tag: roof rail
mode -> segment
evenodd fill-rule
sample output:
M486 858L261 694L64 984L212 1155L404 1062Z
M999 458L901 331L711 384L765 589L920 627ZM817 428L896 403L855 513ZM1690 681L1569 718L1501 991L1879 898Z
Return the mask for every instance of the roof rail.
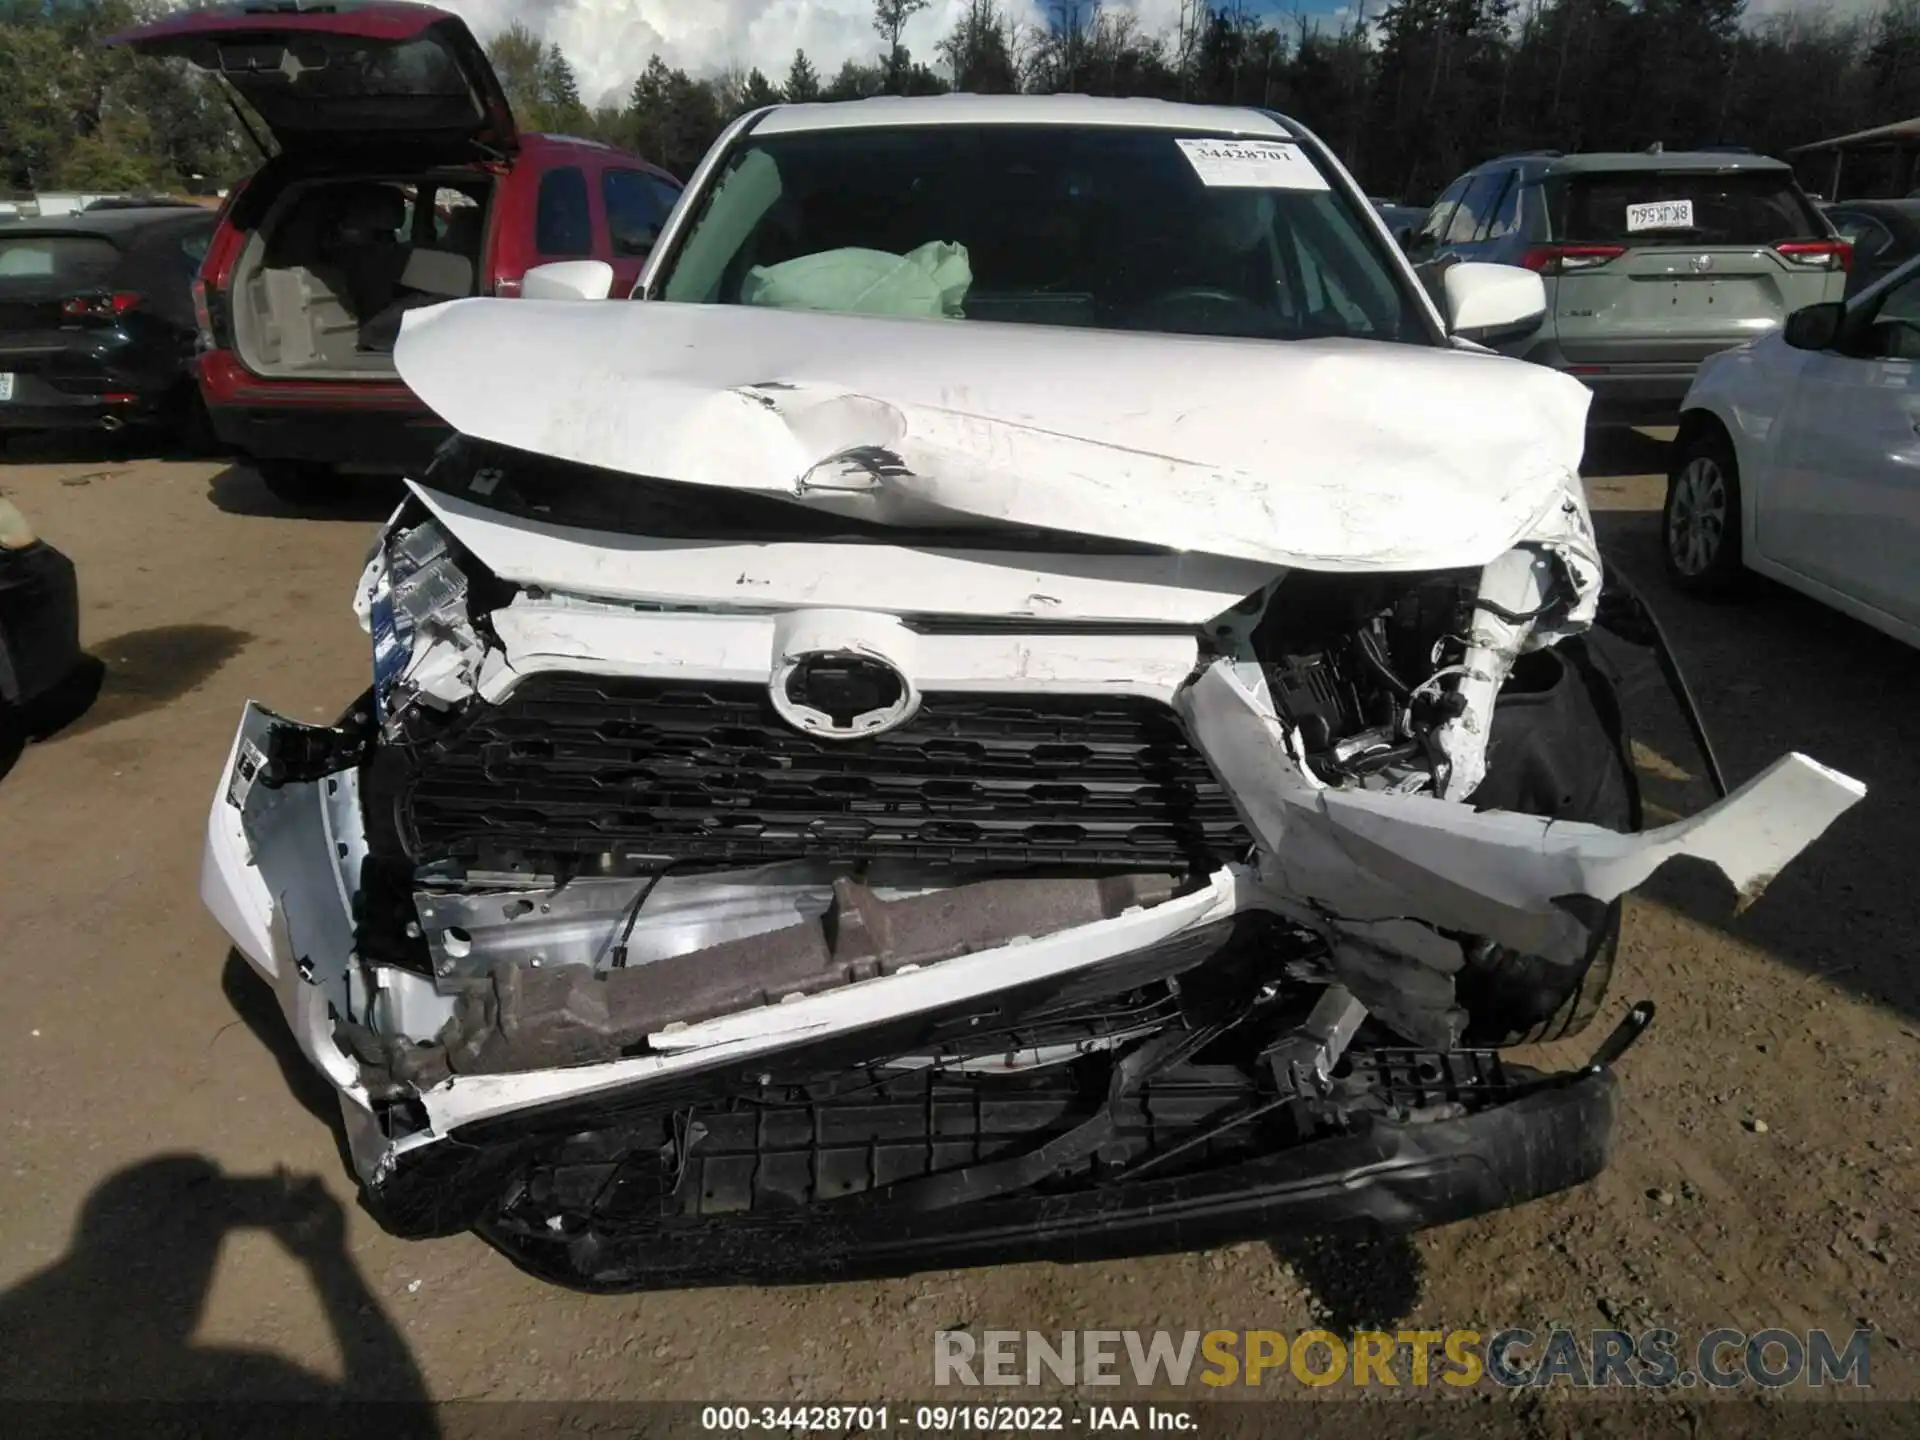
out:
M1696 153L1756 154L1750 146L1733 144L1711 144L1692 147Z
M1566 152L1556 149L1530 149L1501 155L1486 163L1496 163L1524 158L1562 158Z

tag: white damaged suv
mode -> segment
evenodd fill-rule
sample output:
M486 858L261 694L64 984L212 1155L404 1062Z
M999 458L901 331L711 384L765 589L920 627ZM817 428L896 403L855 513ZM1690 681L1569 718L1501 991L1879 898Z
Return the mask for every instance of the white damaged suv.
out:
M357 590L373 685L331 729L248 708L210 814L203 893L237 946L275 987L301 1047L338 1090L369 1207L399 1235L477 1230L532 1273L585 1289L826 1278L1013 1260L1140 1253L1328 1227L1407 1229L1514 1204L1594 1176L1611 1146L1615 1060L1651 1012L1636 1006L1586 1067L1542 1075L1500 1052L1582 1029L1599 1009L1619 935L1619 897L1675 855L1709 860L1748 898L1864 793L1852 780L1791 754L1694 819L1644 832L1622 714L1584 633L1613 610L1658 635L1604 577L1578 470L1588 395L1578 382L1481 347L1539 321L1539 277L1497 265L1455 265L1428 296L1353 179L1303 127L1269 112L1075 97L948 97L769 108L737 121L701 165L628 303L467 299L410 314L396 356L404 380L458 432L390 521ZM611 274L589 261L530 274L526 296L604 298Z

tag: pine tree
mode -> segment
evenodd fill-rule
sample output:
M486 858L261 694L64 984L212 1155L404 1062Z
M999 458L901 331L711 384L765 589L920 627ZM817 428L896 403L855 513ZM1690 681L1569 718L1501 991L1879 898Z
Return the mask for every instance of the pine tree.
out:
M781 92L788 103L804 103L818 100L822 92L822 84L817 71L802 49L796 51Z

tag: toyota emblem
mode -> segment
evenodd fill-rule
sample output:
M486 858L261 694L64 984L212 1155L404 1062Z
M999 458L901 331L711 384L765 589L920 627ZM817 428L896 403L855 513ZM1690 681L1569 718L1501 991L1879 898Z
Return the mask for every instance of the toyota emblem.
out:
M1705 273L1713 268L1713 256L1704 254L1693 257L1689 262L1692 270L1696 273Z
M904 725L918 709L920 698L914 687L893 664L877 656L844 651L822 650L789 657L773 676L769 694L775 711L793 728L823 740L869 739Z

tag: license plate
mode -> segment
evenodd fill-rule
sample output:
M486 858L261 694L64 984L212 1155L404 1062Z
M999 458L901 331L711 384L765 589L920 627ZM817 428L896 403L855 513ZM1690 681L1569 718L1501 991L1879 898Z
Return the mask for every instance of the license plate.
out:
M8 372L0 372L0 402L7 402L13 400L15 384L15 374Z
M1626 206L1626 230L1631 233L1653 230L1694 228L1694 210L1691 198L1630 205Z

